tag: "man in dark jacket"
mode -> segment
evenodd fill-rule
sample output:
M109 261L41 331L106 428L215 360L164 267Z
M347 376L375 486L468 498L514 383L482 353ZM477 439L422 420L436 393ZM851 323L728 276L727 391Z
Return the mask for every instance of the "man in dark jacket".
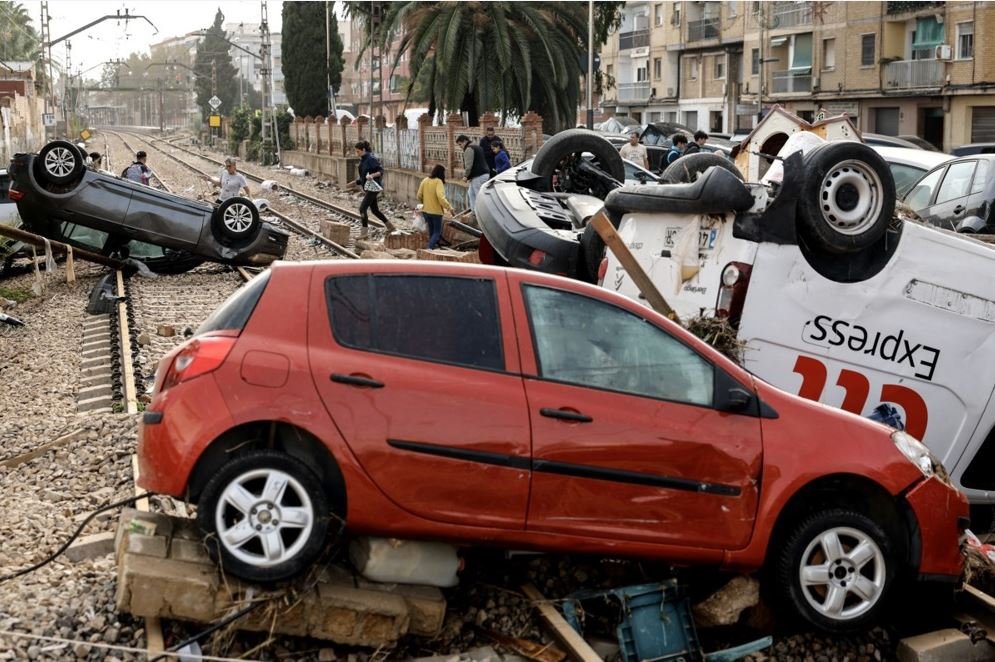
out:
M469 183L468 196L470 209L475 211L476 196L482 186L490 177L490 169L484 152L480 145L474 145L466 135L459 135L455 141L463 152L464 174L464 181Z
M687 155L703 151L702 148L705 144L709 136L707 133L701 130L697 130L694 134L694 141L690 143L683 153Z
M479 144L483 151L489 167L491 177L497 174L494 153L492 149L492 143L496 142L501 143L500 137L495 136L495 127L488 127L485 132L484 136L479 139Z

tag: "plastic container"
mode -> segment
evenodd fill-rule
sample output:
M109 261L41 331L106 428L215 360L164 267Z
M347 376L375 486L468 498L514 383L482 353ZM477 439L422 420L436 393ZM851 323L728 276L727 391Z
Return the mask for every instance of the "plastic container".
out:
M425 585L440 587L452 587L458 584L457 573L461 565L455 547L444 543L365 537L353 539L349 546L349 557L358 572L365 578L375 582Z

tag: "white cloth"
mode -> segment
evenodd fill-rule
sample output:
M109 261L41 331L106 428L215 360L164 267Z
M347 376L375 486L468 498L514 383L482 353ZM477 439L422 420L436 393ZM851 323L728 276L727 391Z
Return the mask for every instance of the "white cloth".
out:
M248 186L247 181L244 176L240 173L231 174L226 171L221 174L220 179L220 192L218 198L222 201L226 200L232 197L238 196L242 189Z

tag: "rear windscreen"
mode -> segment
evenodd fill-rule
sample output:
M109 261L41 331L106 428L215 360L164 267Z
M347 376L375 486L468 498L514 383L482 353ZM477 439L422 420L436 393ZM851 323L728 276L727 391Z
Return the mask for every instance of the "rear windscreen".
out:
M271 271L267 270L257 276L237 291L230 297L206 319L196 331L197 335L213 331L230 330L241 331L244 327L261 297L270 277Z

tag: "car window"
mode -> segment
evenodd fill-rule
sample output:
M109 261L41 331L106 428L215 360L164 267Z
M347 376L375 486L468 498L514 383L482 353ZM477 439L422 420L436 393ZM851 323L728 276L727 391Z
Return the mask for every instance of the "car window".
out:
M643 318L616 306L581 295L543 287L526 285L524 291L535 348L540 377L573 384L692 404L710 406L713 399L714 366L692 349Z
M983 192L985 184L986 183L990 164L989 161L984 160L978 162L978 164L970 190L970 194L974 194Z
M909 194L905 201L913 211L918 211L923 209L929 205L932 194L946 169L941 168L930 173L917 183Z
M901 198L909 191L914 183L924 174L925 170L921 168L917 168L912 166L890 163L890 168L895 182L896 192L896 197Z
M214 331L227 330L241 331L245 326L262 296L272 273L269 269L252 279L233 294L203 322L196 331L196 335Z
M658 180L653 174L641 169L640 169L630 162L622 161L625 169L625 179L638 181L643 176L647 182L654 182Z
M326 280L325 288L333 334L339 344L351 348L491 370L505 370L495 285L492 279L392 274L331 277Z
M84 246L100 250L105 244L109 235L105 232L71 223L63 222L61 228L62 237L67 241Z
M935 204L940 204L967 195L976 163L976 161L967 161L953 164L948 168L947 173L942 182L938 191Z

